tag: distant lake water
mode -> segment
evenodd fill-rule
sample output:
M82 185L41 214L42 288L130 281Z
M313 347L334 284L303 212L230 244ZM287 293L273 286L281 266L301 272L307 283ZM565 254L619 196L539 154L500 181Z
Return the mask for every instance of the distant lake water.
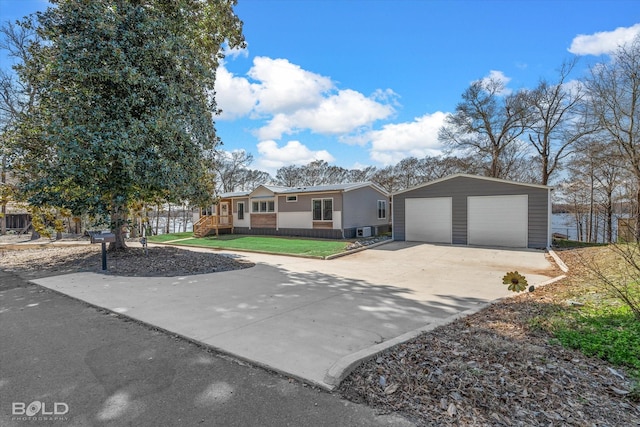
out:
M578 236L578 230L574 214L562 213L552 214L552 233L560 233L568 236L569 240L577 240ZM598 228L598 241L600 242L604 241L604 226L602 221L601 221ZM613 227L614 239L615 241L617 222L615 216L613 222Z

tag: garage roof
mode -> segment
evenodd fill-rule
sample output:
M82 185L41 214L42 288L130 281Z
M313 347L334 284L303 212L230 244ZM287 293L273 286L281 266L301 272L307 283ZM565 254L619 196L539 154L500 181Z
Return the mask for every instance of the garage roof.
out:
M473 175L469 174L458 173L441 178L422 184L406 189L395 192L393 195L401 194L407 192L420 188L436 184L445 181L461 177L469 178L473 179L484 180L529 187L552 190L552 187L538 184L526 183L519 182L506 180L497 178Z

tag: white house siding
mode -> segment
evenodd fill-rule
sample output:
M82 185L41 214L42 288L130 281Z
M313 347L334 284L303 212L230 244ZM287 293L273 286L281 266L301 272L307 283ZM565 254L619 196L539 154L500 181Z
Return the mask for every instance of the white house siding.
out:
M248 198L244 198L240 199L234 199L232 202L232 208L234 227L250 227L250 203ZM244 203L244 219L240 220L238 217L238 202Z
M303 229L308 228L312 228L312 212L279 212L278 217L278 229L285 228L299 228Z

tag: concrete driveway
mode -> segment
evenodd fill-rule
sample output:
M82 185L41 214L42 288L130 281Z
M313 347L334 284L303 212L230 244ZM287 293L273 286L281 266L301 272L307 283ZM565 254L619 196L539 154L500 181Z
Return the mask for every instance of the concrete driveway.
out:
M330 389L334 388L359 360L434 327L480 309L492 301L511 294L500 281L507 271L517 270L525 275L531 284L539 284L552 278L552 266L542 251L494 249L393 242L330 261L260 254L219 252L228 256L247 258L257 263L254 268L194 276L164 278L124 277L90 273L80 273L34 280L37 284L203 343L226 353Z

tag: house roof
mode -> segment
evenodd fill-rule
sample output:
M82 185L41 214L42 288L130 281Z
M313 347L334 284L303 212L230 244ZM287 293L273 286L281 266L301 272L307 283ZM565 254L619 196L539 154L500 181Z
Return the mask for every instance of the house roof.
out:
M241 191L239 192L233 192L221 193L220 196L222 198L230 198L247 196L251 193L248 191Z
M458 173L441 178L431 181L406 189L398 191L393 193L393 195L401 194L407 192L420 188L433 185L441 182L461 177L482 180L490 181L529 187L544 189L548 190L552 190L553 188L549 186L537 184L525 183L501 179L497 178L474 175L468 174Z
M224 193L220 195L223 198L246 197L262 186L275 194L289 194L312 193L328 192L335 191L346 192L369 186L386 195L388 193L383 189L374 183L370 182L361 182L359 183L351 183L335 184L311 186L288 187L267 185L262 184L251 191Z
M375 184L368 182L362 182L360 183L352 183L334 184L313 186L295 187L290 187L283 190L279 192L285 194L298 193L320 192L333 191L343 191L345 192L368 186L375 186ZM377 187L376 185L376 189L381 190Z

